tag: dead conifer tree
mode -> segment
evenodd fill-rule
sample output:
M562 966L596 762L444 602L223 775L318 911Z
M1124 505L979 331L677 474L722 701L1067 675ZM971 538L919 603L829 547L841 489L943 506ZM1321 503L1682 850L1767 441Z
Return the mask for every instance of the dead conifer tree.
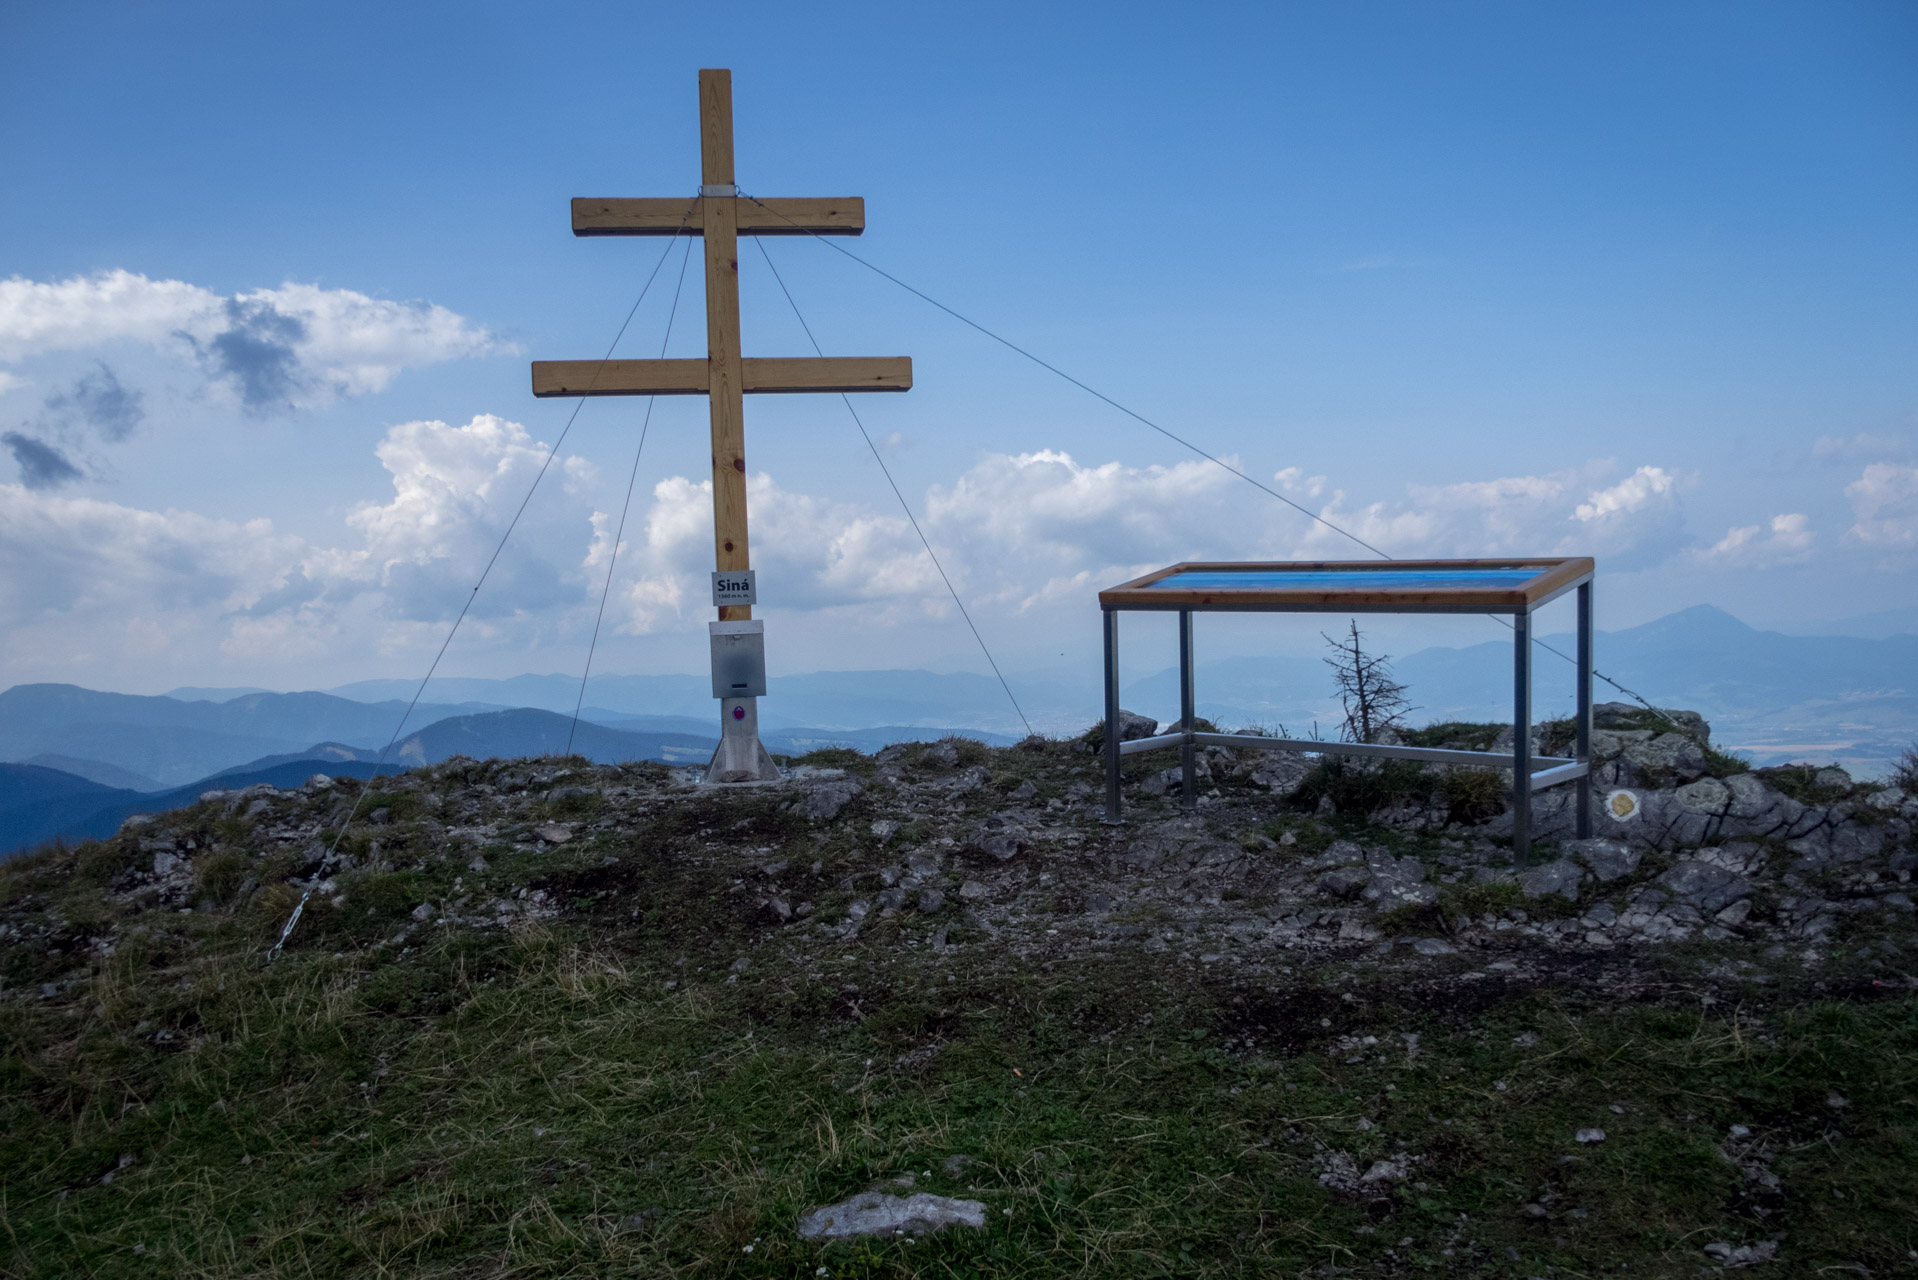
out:
M1352 620L1348 637L1337 638L1321 633L1336 655L1324 660L1332 668L1345 715L1341 738L1349 742L1373 743L1386 729L1402 730L1404 715L1412 709L1404 686L1392 677L1389 655L1367 653L1362 646L1362 635Z

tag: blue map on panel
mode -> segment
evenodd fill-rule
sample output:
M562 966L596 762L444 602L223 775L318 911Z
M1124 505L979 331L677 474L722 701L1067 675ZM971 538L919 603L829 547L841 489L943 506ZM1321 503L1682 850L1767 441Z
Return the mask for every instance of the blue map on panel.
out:
M1516 586L1539 576L1548 566L1456 569L1401 569L1384 566L1375 570L1256 570L1238 571L1198 570L1175 574L1148 585L1148 589L1211 590L1350 590L1462 588Z

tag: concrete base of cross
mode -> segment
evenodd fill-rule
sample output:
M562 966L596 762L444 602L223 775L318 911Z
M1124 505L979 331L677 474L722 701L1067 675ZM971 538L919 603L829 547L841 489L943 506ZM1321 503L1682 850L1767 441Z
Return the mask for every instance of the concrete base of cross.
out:
M759 739L755 698L721 699L722 731L720 741L706 772L704 781L709 784L777 781L780 775L777 766Z

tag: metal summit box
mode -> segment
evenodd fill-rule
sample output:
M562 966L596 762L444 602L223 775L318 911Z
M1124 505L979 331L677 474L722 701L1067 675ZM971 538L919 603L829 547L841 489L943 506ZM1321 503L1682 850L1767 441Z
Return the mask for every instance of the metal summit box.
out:
M709 622L713 697L722 699L762 697L767 693L764 645L764 620Z

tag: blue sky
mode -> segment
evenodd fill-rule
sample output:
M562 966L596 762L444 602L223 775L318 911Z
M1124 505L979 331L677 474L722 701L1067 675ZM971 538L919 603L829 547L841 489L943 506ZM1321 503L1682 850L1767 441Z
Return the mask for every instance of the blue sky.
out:
M421 671L571 406L529 397L526 361L599 355L663 247L660 241L573 239L570 196L688 194L697 181L695 70L733 68L740 185L760 195L864 195L871 230L849 247L1399 555L1597 554L1603 626L1624 626L1705 601L1769 626L1918 606L1918 10L1908 4L800 6L213 5L71 4L0 11L0 435L0 682L55 679L146 692L182 683L309 687ZM860 408L987 636L1014 667L1085 662L1096 649L1096 590L1143 567L1192 557L1340 555L1322 530L811 242L768 245L829 353L912 355L916 389ZM755 537L775 667L980 666L976 652L836 399L762 396L747 404ZM463 675L578 668L644 402L589 402L447 665ZM656 408L597 668L698 670L709 554L703 400ZM805 342L752 247L742 262L746 351L798 355ZM635 318L621 354L658 352L678 255ZM696 262L670 347L703 351ZM1220 644L1267 642L1238 626Z

